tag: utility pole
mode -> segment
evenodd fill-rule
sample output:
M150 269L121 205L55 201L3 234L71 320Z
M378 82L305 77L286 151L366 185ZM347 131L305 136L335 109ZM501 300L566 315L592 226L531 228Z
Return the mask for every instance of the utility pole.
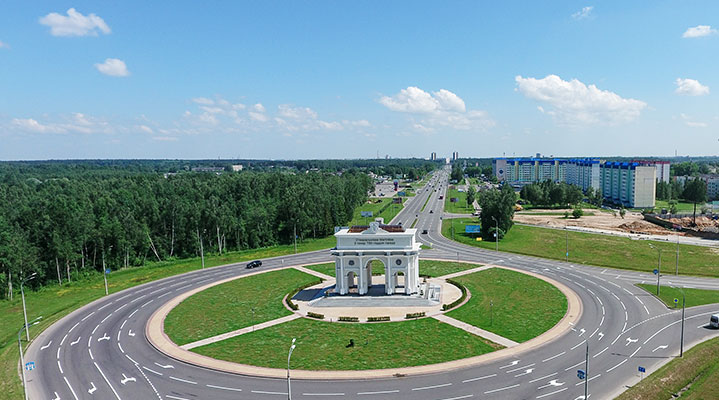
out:
M104 254L104 249L103 247L102 256L102 263L103 273L104 283L106 295L107 297L108 293L107 274L107 273Z
M292 338L292 344L289 350L288 356L287 367L287 378L288 396L288 400L291 400L291 390L290 369L290 360L292 353L296 346L295 344L296 338Z
M297 237L296 230L296 221L295 224L293 226L294 246L294 253L297 254L297 245L296 241Z
M568 246L568 229L567 231L565 226L565 238L566 248L565 257L565 261L568 262L569 249Z
M585 364L585 375L584 396L584 400L588 400L588 384L589 378L588 363L589 347L589 343L588 339L586 343Z
M26 385L25 366L23 350L21 340L21 334L23 330L27 330L28 326L32 325L36 325L42 317L42 315L31 322L30 324L26 323L24 325L18 332L18 340L20 356L21 368L22 376L22 380L24 395L24 400L28 400L28 395Z
M683 291L682 289L682 292L682 316L681 329L680 346L680 357L683 357L684 337L684 333L685 311L685 295Z
M495 224L495 234L494 232L495 238L495 249L498 253L498 231L499 233L498 226L498 222L497 220L493 215L492 218L494 220Z
M660 285L661 265L661 249L658 249L658 264L657 283L657 296L659 296L660 292Z
M679 248L679 239L677 236L676 249L676 260L675 275L678 275L678 266Z
M27 319L26 305L24 295L24 284L29 281L35 278L37 274L36 272L33 272L30 276L21 280L20 289L21 287L21 294L23 306L23 310L25 325L26 334L26 338L28 342L30 341L28 324Z

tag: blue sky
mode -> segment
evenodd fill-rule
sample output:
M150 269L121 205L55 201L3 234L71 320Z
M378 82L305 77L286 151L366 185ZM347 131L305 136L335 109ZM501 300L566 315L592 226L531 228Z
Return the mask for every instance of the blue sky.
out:
M399 2L288 1L284 2L170 2L20 1L2 5L0 26L0 159L135 158L354 158L389 154L394 157L428 157L433 150L446 157L455 149L463 156L529 155L538 152L560 156L661 155L715 155L719 146L719 33L719 3L714 1Z

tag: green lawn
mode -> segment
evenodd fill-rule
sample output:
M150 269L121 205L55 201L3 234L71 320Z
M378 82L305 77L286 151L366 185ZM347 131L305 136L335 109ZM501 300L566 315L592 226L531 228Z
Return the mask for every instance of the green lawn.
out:
M719 386L719 337L700 344L685 352L683 358L676 358L656 371L646 371L651 374L618 397L617 400L641 400L670 399L682 389L688 387L686 391L681 394L681 398L689 400L718 399Z
M681 309L682 303L682 292L683 290L686 300L686 307L690 307L709 304L719 303L719 290L692 289L688 288L682 290L669 286L660 285L660 292L659 299L669 307L675 307L674 299L678 299L676 306ZM637 284L635 285L656 296L656 285L648 284Z
M466 214L470 214L474 212L474 208L472 206L468 206L466 200L466 192L460 192L456 189L452 188L449 188L446 195L445 200L445 211L451 213ZM451 198L456 198L459 200L456 202L450 202Z
M517 342L524 342L537 336L553 327L565 315L567 308L567 298L554 286L544 281L522 273L498 268L490 269L462 276L454 279L469 289L472 298L466 304L455 310L449 311L447 315Z
M104 296L104 285L102 275L98 274L92 277L60 286L48 286L38 291L26 291L26 301L29 320L42 316L42 322L30 328L31 338L35 338L50 325L71 312L87 304ZM4 300L0 301L0 394L0 398L22 398L22 390L16 371L18 361L17 332L23 324L22 305L19 294L12 301ZM140 284L202 268L200 258L193 258L173 261L150 263L143 267L135 267L113 272L108 276L109 292L114 293ZM294 253L294 245L283 245L259 249L226 253L221 256L208 255L205 259L207 267L290 254ZM334 247L335 238L330 236L326 238L306 240L298 244L298 253Z
M689 202L679 201L677 204L677 208L678 212L683 213L693 213L694 209L694 204ZM655 200L655 211L659 212L662 208L666 208L668 212L670 208L668 201L660 200ZM701 208L704 204L697 204L697 213L700 213Z
M464 331L430 318L400 322L370 324L332 323L302 318L191 350L213 358L272 368L287 368L287 353L293 337L298 339L292 357L292 369L327 370L357 370L405 367L437 363L489 353L501 347ZM355 347L346 347L351 338L355 342Z
M169 313L164 324L165 333L177 344L181 345L232 331L292 314L282 303L283 297L294 289L303 285L315 282L319 283L319 278L294 269L285 269L250 276L218 285L188 297Z
M564 260L566 248L565 238L568 233L569 241L569 261L579 263L607 267L642 271L651 273L657 266L657 251L649 247L649 242L661 249L663 257L662 270L668 274L674 272L676 244L665 242L638 240L612 236L519 225L514 225L508 233L499 243L499 250L503 251L537 256L545 258ZM687 275L719 277L719 253L713 248L679 244L679 273ZM495 242L475 241L474 237L464 233L464 225L478 223L476 218L459 218L453 219L455 226L455 240L470 245L494 250ZM443 219L442 234L446 237L451 238L452 219Z
M420 260L419 262L420 274L432 277L437 277L460 271L474 268L480 265L462 263L428 260ZM308 266L307 268L323 273L330 276L335 276L335 263L327 263ZM383 266L379 262L377 272L383 272L378 269Z
M405 205L401 204L392 204L392 198L385 198L377 199L373 198L368 202L356 208L352 220L349 224L349 226L358 225L368 225L368 223L374 221L374 219L380 217L384 218L385 223L389 223L402 209ZM361 211L373 211L373 217L361 217ZM387 206L384 211L380 211L386 206Z

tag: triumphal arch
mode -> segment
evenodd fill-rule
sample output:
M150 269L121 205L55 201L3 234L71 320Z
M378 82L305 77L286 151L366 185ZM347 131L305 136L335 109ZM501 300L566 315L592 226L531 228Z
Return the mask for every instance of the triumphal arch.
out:
M341 295L349 294L352 289L356 288L358 294L363 295L367 294L372 285L372 261L378 260L385 265L384 293L388 295L399 294L417 294L420 290L419 267L419 258L420 244L415 239L416 229L406 229L399 225L383 225L378 222L372 222L367 226L356 226L342 229L335 233L337 240L337 246L331 251L335 258L336 286L335 291Z

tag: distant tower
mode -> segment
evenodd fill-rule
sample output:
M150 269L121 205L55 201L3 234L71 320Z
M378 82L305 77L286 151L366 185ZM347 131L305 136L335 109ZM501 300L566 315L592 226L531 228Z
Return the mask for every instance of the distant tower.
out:
M436 161L437 157L437 156L436 152L432 152L430 158L431 161Z
M456 151L455 150L452 154L452 161L457 161L459 157L459 153Z

